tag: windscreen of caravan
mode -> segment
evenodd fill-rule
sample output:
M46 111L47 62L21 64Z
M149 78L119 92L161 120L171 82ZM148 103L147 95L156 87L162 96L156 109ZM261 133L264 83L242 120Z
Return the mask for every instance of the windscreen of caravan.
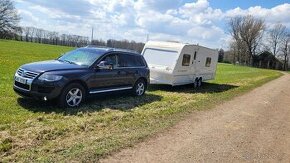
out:
M176 51L165 50L159 49L154 49L148 48L144 51L143 55L146 61L149 65L155 65L171 67L174 66L178 57L178 52Z

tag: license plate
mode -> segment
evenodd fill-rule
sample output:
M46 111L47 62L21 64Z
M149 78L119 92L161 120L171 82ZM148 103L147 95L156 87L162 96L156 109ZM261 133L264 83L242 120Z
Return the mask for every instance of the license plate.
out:
M15 81L16 81L23 84L27 84L27 80L23 78L19 77L15 77Z

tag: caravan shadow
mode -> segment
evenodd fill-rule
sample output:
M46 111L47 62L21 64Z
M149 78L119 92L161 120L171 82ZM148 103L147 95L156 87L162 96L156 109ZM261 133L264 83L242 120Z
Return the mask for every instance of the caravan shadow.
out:
M227 84L206 83L205 83L203 83L203 85L199 88L194 88L194 85L192 84L183 85L179 86L161 85L150 85L149 90L152 91L160 90L165 91L172 92L189 93L219 93L223 92L236 88L238 88L238 86Z

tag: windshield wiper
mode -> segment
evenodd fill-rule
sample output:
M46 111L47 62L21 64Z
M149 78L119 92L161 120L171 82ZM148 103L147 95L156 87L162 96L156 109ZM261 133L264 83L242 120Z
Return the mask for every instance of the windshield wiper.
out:
M65 60L58 60L64 62L71 64L73 64L78 65L76 63L71 61Z

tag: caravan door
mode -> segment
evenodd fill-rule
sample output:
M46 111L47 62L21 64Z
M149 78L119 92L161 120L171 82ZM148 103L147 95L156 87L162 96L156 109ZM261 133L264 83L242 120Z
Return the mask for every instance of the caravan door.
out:
M192 66L191 67L193 74L193 79L194 81L196 77L200 72L199 64L198 57L198 52L196 49L193 54Z

